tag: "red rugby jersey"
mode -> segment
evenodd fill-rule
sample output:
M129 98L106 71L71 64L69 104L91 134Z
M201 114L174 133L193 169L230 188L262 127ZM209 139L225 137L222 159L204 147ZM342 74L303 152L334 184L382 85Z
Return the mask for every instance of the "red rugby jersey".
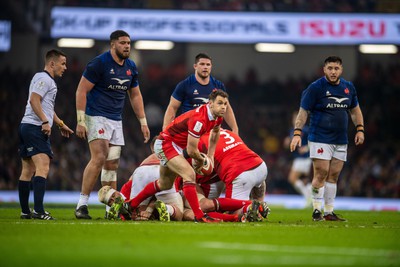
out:
M187 140L189 134L196 138L200 138L203 134L208 133L215 127L222 124L223 118L221 117L214 119L208 104L205 104L195 109L184 113L173 120L160 134L161 139L167 140L173 142L181 148L185 148L187 145Z
M264 161L257 154L248 147L238 135L229 130L221 129L220 133L220 137L216 147L214 158L214 170L223 182L230 183L238 176L245 171L251 170L261 164ZM202 152L206 152L208 149L208 142L209 134L201 136L198 149Z

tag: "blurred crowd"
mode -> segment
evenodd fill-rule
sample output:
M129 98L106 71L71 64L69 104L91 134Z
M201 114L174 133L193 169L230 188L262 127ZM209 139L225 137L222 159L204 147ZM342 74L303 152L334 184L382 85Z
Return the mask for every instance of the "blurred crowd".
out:
M133 8L156 9L198 10L240 11L283 12L357 12L361 13L378 12L387 12L396 6L397 0L318 0L229 0L210 0L206 1L202 0L138 0L134 1L126 0L99 0L95 1L91 0L54 0L48 1L50 5L66 6L106 7ZM33 2L33 0L24 0L27 2Z
M360 147L355 147L352 141L354 136L354 126L350 125L348 159L340 178L338 192L338 196L354 196L388 198L400 198L400 144L397 133L400 132L399 119L400 109L398 104L400 100L400 64L388 66L364 64L359 67L357 79L353 80L357 89L366 124L366 143ZM294 192L287 180L292 158L288 148L283 146L283 141L289 132L292 112L298 109L301 92L312 81L322 74L315 72L315 77L295 79L288 76L284 83L277 80L261 82L254 69L248 69L244 80L238 80L234 76L224 81L230 95L230 100L237 118L241 136L245 142L265 160L269 169L267 182L269 194L290 194ZM28 95L29 83L34 73L29 73L5 69L0 71L0 129L1 133L0 144L0 190L16 190L21 167L18 152L18 139L17 130L24 111ZM57 128L53 126L52 145L55 156L50 171L47 190L80 190L83 169L89 159L88 144L74 135L69 139L62 138ZM171 94L177 82L188 75L186 65L178 64L164 68L157 64L147 66L141 70L140 81L148 120L153 136L159 133L162 125L162 119ZM150 152L149 145L143 142L138 122L127 102L125 107L124 126L126 144L122 151L120 168L118 172L119 186L127 180L133 171ZM59 90L56 101L56 112L73 130L76 126L75 99L75 90L84 69L79 62L72 62L64 77L58 81ZM100 181L95 189L99 189Z

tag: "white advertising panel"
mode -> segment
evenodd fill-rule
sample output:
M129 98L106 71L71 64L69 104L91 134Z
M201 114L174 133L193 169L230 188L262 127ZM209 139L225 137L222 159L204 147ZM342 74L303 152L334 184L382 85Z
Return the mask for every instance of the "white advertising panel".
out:
M52 11L52 20L51 37L56 38L66 37L85 38L92 38L102 40L108 40L111 32L117 29L126 30L134 40L165 40L187 42L240 43L275 42L281 42L297 44L335 44L342 45L366 43L380 44L385 43L400 44L400 14L340 14L292 13L230 12L206 11L177 11L89 8L55 7Z

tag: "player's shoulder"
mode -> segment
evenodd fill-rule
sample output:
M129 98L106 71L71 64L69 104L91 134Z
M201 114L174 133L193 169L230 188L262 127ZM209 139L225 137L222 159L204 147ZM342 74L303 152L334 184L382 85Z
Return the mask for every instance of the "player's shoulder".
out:
M340 78L340 82L344 84L343 85L347 87L352 89L354 88L354 84L350 81L343 79L345 78Z
M127 66L131 68L135 68L136 70L136 63L132 60L128 58L128 59L125 60Z
M190 75L183 80L182 80L177 84L176 89L179 88L188 88L196 82L196 80L194 76L194 74L192 74Z
M50 83L54 81L53 79L47 72L43 71L42 72L38 72L33 76L32 81L36 82L40 81L46 83Z
M46 72L44 71L39 72L35 73L35 76L34 74L33 79L52 79L50 75Z
M321 87L326 85L327 83L328 85L328 82L325 77L322 77L318 79L311 83L310 86L311 87L315 88L316 87Z
M226 90L225 86L223 82L217 79L211 75L210 76L210 82L212 82L213 83L215 88L224 90L225 92Z
M305 92L312 93L316 93L322 91L319 89L323 88L328 85L328 83L325 78L326 77L322 77L318 79L309 84L309 86L303 91Z
M108 52L105 52L95 57L87 64L87 68L96 68L105 64L108 62L110 62L111 56L112 55Z

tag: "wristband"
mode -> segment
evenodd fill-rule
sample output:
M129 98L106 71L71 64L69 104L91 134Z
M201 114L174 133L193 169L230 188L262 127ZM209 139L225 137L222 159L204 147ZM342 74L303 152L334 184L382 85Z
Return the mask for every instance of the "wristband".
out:
M146 126L147 124L147 122L146 117L142 117L144 118L139 118L139 123L140 121L141 126Z
M42 122L42 125L48 124L50 122L48 121L44 121L46 122Z
M82 126L86 127L85 118L85 112L82 110L77 110L77 124Z
M360 124L356 125L356 128L361 127L365 128L364 127L364 125Z
M364 130L360 129L358 129L357 132L361 132L364 133Z
M303 130L299 128L295 128L294 131L293 136L301 136L302 131Z
M61 119L59 124L58 122L58 125L57 125L60 130L64 125L64 123Z
M190 157L187 152L186 147L184 150L183 148L182 154L185 159L191 158Z

